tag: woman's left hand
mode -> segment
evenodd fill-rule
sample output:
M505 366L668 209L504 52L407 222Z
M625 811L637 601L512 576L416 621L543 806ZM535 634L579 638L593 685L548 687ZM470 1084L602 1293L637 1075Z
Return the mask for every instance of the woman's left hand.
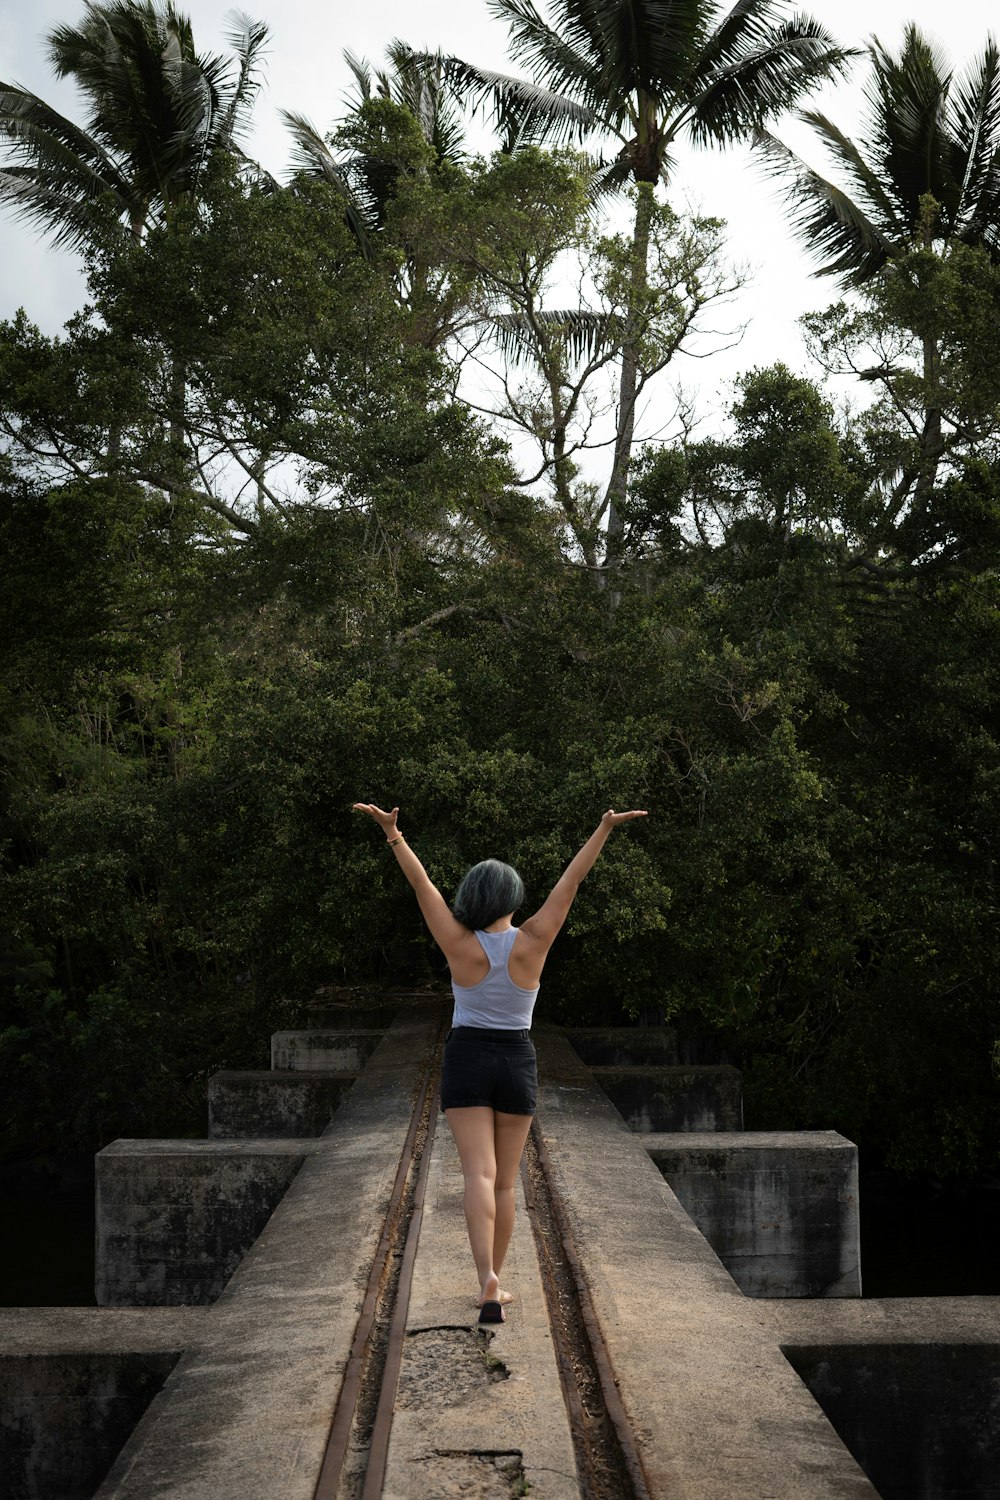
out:
M397 831L396 822L399 810L398 806L387 812L373 804L364 804L359 802L352 805L352 809L364 812L373 817L383 829L387 838L394 837Z
M622 812L617 812L609 810L603 814L601 821L603 825L609 828L616 826L620 823L629 820L649 815L646 810L634 810Z

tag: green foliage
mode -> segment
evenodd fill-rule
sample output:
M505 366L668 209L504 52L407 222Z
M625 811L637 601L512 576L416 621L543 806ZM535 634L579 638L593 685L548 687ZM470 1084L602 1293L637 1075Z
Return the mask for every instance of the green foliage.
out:
M1000 801L998 392L991 348L997 274L981 250L913 251L856 303L812 320L830 362L880 347L882 400L860 414L837 414L820 389L783 365L745 375L720 436L647 451L624 497L614 589L579 563L598 531L577 483L543 502L515 483L504 446L453 399L440 346L461 319L525 314L559 254L586 249L616 318L645 307L640 354L654 364L685 317L684 266L700 273L719 249L719 227L654 213L648 304L630 286L630 248L587 227L585 177L573 155L533 150L470 165L434 161L398 103L380 98L358 112L351 149L395 165L375 253L362 255L333 183L300 180L293 191L263 191L216 163L199 197L138 246L110 237L90 251L91 305L51 340L17 317L0 329L0 540L7 584L0 605L0 1041L4 1143L97 1146L117 1132L195 1130L208 1072L262 1061L269 1031L302 1019L318 985L446 979L409 889L352 801L398 802L406 834L448 896L470 863L492 854L518 865L536 906L606 807L648 806L650 818L616 832L582 887L546 968L538 1018L594 1023L638 1016L717 1036L744 1068L751 1126L839 1128L898 1167L971 1174L994 1163L999 1113L995 849ZM550 318L536 347L559 380L609 336ZM551 394L534 407L541 432L558 407Z

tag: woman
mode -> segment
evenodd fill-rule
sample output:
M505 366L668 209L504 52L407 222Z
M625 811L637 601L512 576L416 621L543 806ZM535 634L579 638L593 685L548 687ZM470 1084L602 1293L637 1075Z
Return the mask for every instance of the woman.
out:
M440 1100L458 1149L464 1176L464 1208L470 1243L479 1278L479 1323L504 1322L502 1306L511 1296L500 1289L499 1277L514 1226L516 1175L536 1104L537 1074L530 1024L544 962L580 885L616 824L646 815L645 811L605 812L598 827L574 857L539 910L516 928L511 919L524 899L524 886L515 869L492 858L472 867L460 883L453 913L397 827L398 807L387 812L372 804L354 803L353 808L368 814L379 824L414 892L429 930L448 961L455 1000L452 1028L446 1040Z

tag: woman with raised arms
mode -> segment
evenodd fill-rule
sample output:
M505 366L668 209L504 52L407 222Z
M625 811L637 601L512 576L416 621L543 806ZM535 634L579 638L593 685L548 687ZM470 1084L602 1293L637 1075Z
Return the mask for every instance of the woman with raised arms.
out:
M479 1323L504 1322L502 1306L511 1296L500 1288L500 1274L513 1231L516 1175L536 1105L537 1067L530 1026L544 963L584 877L590 871L614 826L646 815L645 811L608 812L567 867L538 911L515 928L512 918L526 896L521 878L511 866L491 858L476 864L463 876L451 910L397 826L398 807L389 811L361 802L352 805L378 822L416 897L427 926L448 962L454 996L453 1025L446 1041L441 1083L441 1104L456 1142L464 1176L464 1211L479 1282Z

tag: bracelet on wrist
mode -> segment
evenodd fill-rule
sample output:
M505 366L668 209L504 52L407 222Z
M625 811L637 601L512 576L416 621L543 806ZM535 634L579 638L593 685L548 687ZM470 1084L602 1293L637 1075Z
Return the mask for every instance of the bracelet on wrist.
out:
M401 841L402 841L404 836L402 834L398 834L393 838L387 839L387 843L389 847L392 847Z

